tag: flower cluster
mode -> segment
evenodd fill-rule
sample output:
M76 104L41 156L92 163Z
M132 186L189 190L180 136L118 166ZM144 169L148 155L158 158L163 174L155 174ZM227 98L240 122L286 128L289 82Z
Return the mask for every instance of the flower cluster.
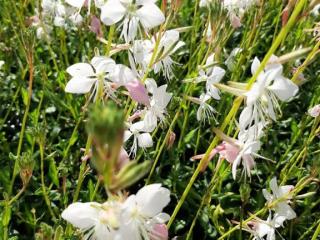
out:
M79 13L76 8L71 7L66 5L60 0L42 0L40 7L41 11L36 10L37 14L31 18L32 26L36 27L36 31L38 39L48 38L52 30L52 25L59 27L68 28L69 24L77 26L81 24L83 20L82 16Z
M169 215L162 212L163 208L170 202L170 191L159 184L151 184L140 189L137 193L126 198L122 197L115 199L111 199L102 204L94 202L81 203L77 202L72 204L62 212L62 217L83 232L85 239L93 239L97 240L112 239L129 239L136 240L145 239L164 240L168 239L168 232L165 224L169 219Z
M249 222L247 226L246 230L250 232L254 235L254 239L264 239L265 236L267 240L268 239L276 239L276 228L282 227L285 220L290 220L296 218L296 214L293 210L288 203L292 197L291 191L295 188L291 185L282 186L278 186L276 178L272 178L270 182L270 187L272 191L272 194L265 189L263 189L263 194L265 198L271 206L275 213L270 213L266 221L259 219Z

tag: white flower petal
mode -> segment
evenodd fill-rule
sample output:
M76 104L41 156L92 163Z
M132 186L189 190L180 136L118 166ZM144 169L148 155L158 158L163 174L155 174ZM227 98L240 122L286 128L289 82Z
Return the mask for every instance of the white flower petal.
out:
M138 143L139 147L144 148L152 147L153 145L153 141L151 135L148 133L143 133L138 135Z
M108 26L112 25L120 21L124 16L126 12L126 10L119 0L108 0L106 4L101 7L101 21Z
M275 209L276 213L280 215L280 216L284 216L287 220L290 220L296 218L296 214L292 208L285 202L280 202L276 205Z
M65 2L72 6L77 8L81 8L84 4L85 0L65 0Z
M247 126L251 124L253 117L253 106L249 105L250 106L245 107L242 111L239 118L239 122L240 128L241 130L245 130L247 127Z
M73 65L69 67L68 67L66 71L72 76L74 77L76 76L83 77L92 76L94 75L94 71L91 65L86 63L78 63Z
M164 22L165 20L164 14L162 12L155 4L151 3L146 3L148 4L143 5L136 13L140 20L140 21L144 28L149 29L157 26Z
M100 204L93 202L83 203L77 202L68 206L62 213L62 218L69 222L76 227L80 228L81 229L87 229L94 226L98 218L99 210L98 208L92 206L96 205L99 206Z
M92 58L91 63L94 67L95 68L97 73L107 72L111 72L115 67L115 61L112 59L108 57L101 56L97 56L97 57Z
M141 209L141 213L145 216L149 217L153 217L160 213L163 209L170 201L170 192L167 188L161 187L161 184L152 184L146 186L139 190L137 194L136 195L137 204L139 205Z
M298 86L296 85L290 80L286 78L282 77L278 78L277 78L272 85L267 88L272 91L281 101L286 101L297 94L299 90Z
M93 85L97 80L98 79L84 77L76 76L78 77L73 77L67 84L65 88L65 91L69 93L82 94L88 93L91 89Z
M253 76L257 71L261 63L260 62L258 58L256 57L255 57L251 66L251 72Z

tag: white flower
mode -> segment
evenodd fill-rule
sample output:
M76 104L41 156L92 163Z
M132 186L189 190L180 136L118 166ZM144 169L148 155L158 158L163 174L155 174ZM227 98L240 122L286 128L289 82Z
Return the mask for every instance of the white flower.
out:
M179 41L179 32L175 30L169 30L164 32L160 39L156 54L157 58L153 61L155 61L152 66L153 72L157 73L163 70L165 77L169 80L172 76L172 64L175 63L170 56L186 44L182 41ZM154 37L150 40L138 40L134 41L131 50L135 63L141 66L143 72L145 72L154 54L154 49L156 44L156 40ZM132 58L131 54L129 52L129 58ZM160 37L158 33L157 38ZM134 66L134 63L130 64Z
M308 114L312 117L316 118L317 117L320 115L320 104L319 104L317 105L316 105L308 110Z
M200 121L205 121L206 119L210 120L209 119L214 116L212 115L216 112L213 107L208 104L207 101L211 99L211 98L212 97L205 93L202 93L198 99L194 99L195 102L199 104L199 107L197 111L197 120Z
M296 218L296 214L294 211L287 202L293 197L290 193L290 191L295 187L291 185L280 186L280 188L277 184L277 180L274 176L270 182L270 189L272 190L272 194L270 193L265 189L263 189L263 194L266 200L270 203L277 201L274 207L273 207L278 217L279 221L290 220Z
M145 82L146 87L148 91L148 92L152 94L152 96L150 99L150 106L148 106L144 118L145 126L152 131L154 130L154 129L157 125L158 119L161 123L165 118L166 110L166 108L170 101L172 97L172 94L167 92L166 89L167 89L167 85L166 84L159 87L157 85L154 79L153 79L148 78Z
M157 54L159 57L153 67L155 73L157 73L161 70L163 70L165 75L167 79L170 79L172 75L172 64L175 62L171 59L171 55L175 53L178 49L185 45L184 41L179 41L179 32L175 30L169 30L165 32L164 33L161 38L158 49ZM153 39L154 46L155 44L155 40L153 37L152 41ZM163 55L159 56L159 54L161 51Z
M126 142L132 135L133 137L133 144L131 148L130 153L133 153L135 156L138 147L144 148L148 148L153 146L153 141L150 132L152 132L152 130L146 127L144 121L140 121L130 125L129 129L125 131L124 136L124 142Z
M90 12L91 4L92 0L65 0L65 2L74 7L79 9L80 11L83 6L87 6L88 8L89 14ZM102 7L105 1L103 0L94 0L96 7L100 8L101 7Z
M232 175L235 180L236 178L237 167L242 163L245 172L247 176L251 177L251 171L255 165L255 157L261 157L258 153L259 149L260 151L261 144L259 140L256 140L256 135L261 137L262 133L262 129L260 129L260 132L254 134L253 131L257 130L253 128L248 129L250 130L244 131L240 131L238 135L238 140L234 142L239 148L239 150L238 154L236 158L232 163Z
M132 195L128 197L124 203L124 211L123 218L128 229L131 233L130 235L132 240L149 239L151 234L154 235L154 230L156 225L165 223L169 220L170 216L167 214L162 212L164 207L170 202L170 192L168 189L161 187L161 184L152 184L144 187L139 190L136 195Z
M135 1L131 0L108 0L106 4L102 6L101 11L101 18L102 22L108 26L112 25L122 20L123 20L123 29L121 34L124 38L126 42L133 41L137 33L140 22L145 30L150 29L159 25L165 21L165 17L161 11L155 3L155 0L139 0Z
M205 67L204 65L205 70L201 70L199 71L199 75L196 79L196 82L201 82L205 81L206 83L206 87L207 95L208 95L217 100L220 100L219 90L213 85L220 82L224 76L225 74L225 70L220 67L216 66L213 66L215 62L214 59L214 53L208 57Z
M1 60L0 61L0 70L2 68L5 63L5 61Z
M227 59L226 59L225 63L230 71L236 70L235 69L236 60L235 59L238 54L242 52L242 49L240 48L234 48L231 52Z
M66 9L64 5L58 0L43 0L41 4L42 10L42 16L45 18L53 18L53 22L55 26L62 27L65 25Z
M81 230L84 235L84 240L145 240L149 239L156 240L163 240L167 239L168 233L164 224L170 219L169 215L162 212L164 207L170 202L170 191L159 184L152 184L144 187L139 190L136 195L131 195L124 202L121 198L118 200L110 200L102 204L94 202L83 203L77 202L70 205L62 212L62 218Z
M115 62L111 59L107 57L95 57L91 60L91 64L83 63L78 63L68 67L67 71L72 77L65 87L65 91L71 93L81 94L88 93L93 87L93 93L91 94L96 94L98 87L100 82L103 88L110 93L112 93L112 90L107 80L107 74L113 71L116 67Z
M81 230L84 235L84 239L100 240L121 238L123 235L120 229L121 229L120 215L121 213L121 205L117 202L108 202L101 204L95 202L91 202L83 203L77 202L67 206L69 207L62 212L62 218Z
M284 101L288 101L292 97L296 95L298 91L298 86L288 79L282 76L283 69L282 65L277 63L277 57L273 56L271 59L272 63L267 65L266 67L259 75L256 82L254 83L249 91L245 93L246 99L246 106L241 113L239 122L240 124L240 129L245 129L248 127L258 123L259 122L266 124L268 119L276 120L276 110L280 111L280 108L278 100ZM255 74L260 65L260 61L256 58L255 58L252 64L251 69L253 75Z
M276 215L272 218L271 212L266 221L259 219L251 221L246 225L248 225L248 229L244 229L254 235L254 240L264 240L262 239L271 240L275 240L276 238L276 228L280 227L282 224L282 222L279 222L279 219L277 215Z

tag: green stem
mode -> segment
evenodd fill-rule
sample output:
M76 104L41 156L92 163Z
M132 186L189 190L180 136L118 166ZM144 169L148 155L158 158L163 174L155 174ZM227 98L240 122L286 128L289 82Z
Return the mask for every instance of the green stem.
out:
M256 73L252 77L249 81L247 89L250 89L252 85L255 81L261 72L265 67L269 59L274 53L282 42L286 37L289 31L293 26L296 20L303 8L307 0L301 0L296 6L286 26L282 29L261 63ZM169 229L186 198L192 186L200 172L203 166L207 161L210 153L213 149L219 142L219 137L215 136L206 152L204 156L199 163L196 169L184 191L173 212L169 221L167 225L168 229ZM237 113L241 105L243 98L238 96L235 100L231 109L220 128L222 132Z

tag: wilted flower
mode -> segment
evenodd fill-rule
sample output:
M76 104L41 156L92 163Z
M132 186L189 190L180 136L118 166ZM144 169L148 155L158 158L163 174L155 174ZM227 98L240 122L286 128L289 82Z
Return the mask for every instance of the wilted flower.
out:
M129 0L108 0L107 3L102 6L101 11L101 18L102 22L108 26L112 25L122 20L123 29L121 34L124 38L126 42L133 41L137 33L140 22L145 30L150 29L159 25L165 21L165 17L161 11L156 5L154 0L141 0L137 1Z
M316 105L308 110L308 114L312 117L316 118L317 117L320 115L320 104L319 104L317 105Z
M266 200L271 204L275 201L276 201L275 206L274 204L273 208L275 212L278 217L278 221L290 220L294 218L296 218L296 214L287 202L292 198L292 194L290 194L290 191L293 190L294 186L290 185L280 186L277 185L277 180L275 176L270 182L270 189L272 190L272 194L270 193L265 189L263 189L263 194Z

